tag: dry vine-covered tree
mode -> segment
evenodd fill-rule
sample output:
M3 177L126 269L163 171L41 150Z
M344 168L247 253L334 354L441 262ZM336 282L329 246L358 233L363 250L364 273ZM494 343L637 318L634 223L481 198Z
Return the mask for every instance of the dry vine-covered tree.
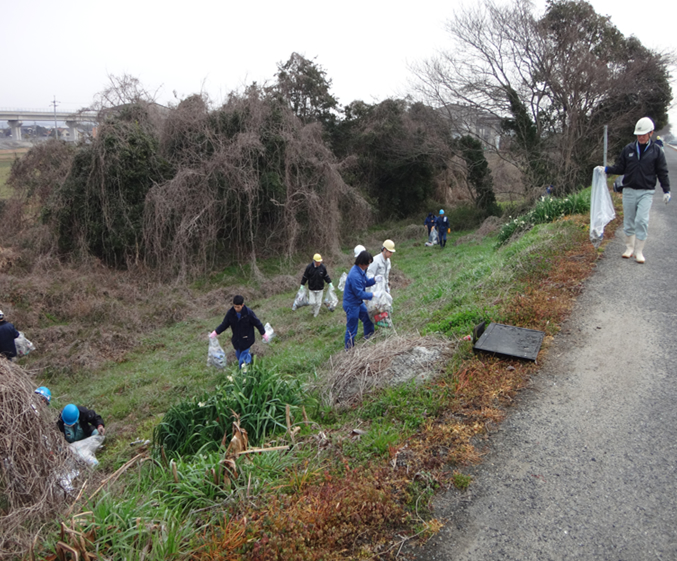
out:
M144 236L148 262L171 274L188 275L207 272L217 263L248 260L257 273L256 256L276 254L290 256L298 250L311 248L331 252L339 251L341 234L364 225L369 214L369 206L358 191L345 183L340 175L337 162L323 141L321 128L318 123L304 125L288 106L253 85L241 95L232 95L222 107L210 111L207 103L197 95L186 99L169 116L165 124L161 142L163 153L177 171L173 178L152 188L147 197L144 221Z

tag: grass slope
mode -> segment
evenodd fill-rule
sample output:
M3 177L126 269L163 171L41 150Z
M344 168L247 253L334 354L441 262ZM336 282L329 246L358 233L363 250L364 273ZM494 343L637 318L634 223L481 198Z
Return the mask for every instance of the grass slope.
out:
M82 549L113 559L321 559L394 557L401 542L393 539L394 534L427 536L440 526L428 513L429 499L442 484L465 488L470 482L462 467L479 459L472 440L484 435L488 424L500 422L504 409L535 369L534 365L473 355L470 343L459 340L479 321L485 319L540 329L553 336L598 256L587 240L586 218L578 217L540 225L498 249L495 237L454 245L466 232L451 236L445 249L424 247L422 239L398 241L393 260L394 323L398 334L439 333L460 344L437 378L421 385L409 384L374 392L359 407L341 412L315 406L294 442L281 433L268 444L296 444L290 453L269 453L239 461L235 473L222 468L222 451L181 458L173 466L158 457L126 472L92 499L84 492L81 517L70 517L65 523L91 540ZM110 363L98 370L49 380L56 408L72 401L94 407L106 420L110 435L101 460L110 471L130 459L129 441L148 437L169 408L220 386L233 371L219 372L206 366L207 334L223 319L221 314L138 333L141 345L121 362ZM254 298L247 302L263 322L270 322L278 336L269 347L257 342L254 352L281 373L306 382L322 375L332 354L342 353L345 315L340 308L332 314L324 308L316 319L307 308L291 311L294 290L266 298ZM336 283L351 259L347 258L329 269ZM227 336L220 337L232 365L235 360ZM213 289L213 279L194 290ZM52 551L56 534L43 542ZM381 331L373 344L388 336Z

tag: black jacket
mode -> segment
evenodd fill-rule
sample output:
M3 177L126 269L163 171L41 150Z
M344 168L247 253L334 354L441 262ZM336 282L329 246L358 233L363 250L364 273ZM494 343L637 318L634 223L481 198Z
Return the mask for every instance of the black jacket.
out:
M650 142L638 159L638 142L636 141L624 146L614 166L607 166L605 173L615 175L624 175L623 182L623 187L641 190L654 190L658 179L662 188L665 193L670 192L670 187L667 163L663 149L655 142Z
M231 327L233 334L231 341L234 348L239 351L249 349L255 341L254 327L256 327L262 336L265 332L264 327L253 311L244 305L241 312L241 316L238 320L237 314L234 308L229 309L222 323L215 330L217 334L221 334L229 327Z
M105 426L102 418L94 411L81 406L77 406L79 413L79 417L78 422L83 430L86 438L90 436L94 430L100 425ZM57 426L60 431L65 434L64 423L60 414L57 422Z
M4 320L0 320L0 354L4 355L8 358L14 358L17 354L14 340L19 337L19 333L15 328L13 324Z
M316 267L312 261L306 268L300 284L304 285L307 281L310 290L315 291L324 290L324 281L328 284L332 282L323 263Z

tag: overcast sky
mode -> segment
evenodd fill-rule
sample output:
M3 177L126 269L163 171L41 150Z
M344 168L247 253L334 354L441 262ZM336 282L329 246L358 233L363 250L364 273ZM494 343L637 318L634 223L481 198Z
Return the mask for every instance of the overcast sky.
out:
M166 104L204 90L214 103L223 100L228 93L254 81L273 81L277 62L286 61L294 51L316 61L333 81L332 92L343 105L360 98L368 103L406 94L411 75L407 65L430 57L448 45L444 24L463 3L457 0L416 0L408 3L376 0L344 0L336 2L265 0L194 0L190 1L124 0L109 1L75 0L0 0L2 55L0 89L0 109L50 109L55 95L59 110L68 111L86 107L108 83L108 75L128 74L137 77L148 90L157 91L157 101ZM599 14L608 15L624 35L636 35L645 46L659 50L677 50L677 38L673 33L677 2L666 0L589 0ZM546 0L537 0L536 5L541 10ZM672 110L672 122L677 122L677 111Z

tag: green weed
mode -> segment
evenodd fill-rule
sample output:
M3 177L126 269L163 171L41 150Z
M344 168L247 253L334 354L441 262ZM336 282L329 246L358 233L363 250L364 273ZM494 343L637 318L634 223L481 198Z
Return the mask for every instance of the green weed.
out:
M155 446L181 456L216 450L226 435L230 435L233 414L238 415L240 427L246 430L251 444L258 445L270 434L286 430L286 406L290 406L293 415L305 401L309 401L304 395L300 381L279 374L275 367L254 359L247 372L235 367L225 377L225 382L211 391L182 402L169 409L153 433Z
M452 476L452 481L455 487L460 490L466 490L472 481L472 477L468 475L465 475L459 472L455 472Z
M590 195L589 188L578 193L570 195L562 199L552 198L553 197L544 198L537 202L533 209L525 214L517 217L511 220L503 226L498 236L498 244L501 245L508 241L515 233L533 228L537 224L549 223L571 214L583 214L589 212L590 208Z

